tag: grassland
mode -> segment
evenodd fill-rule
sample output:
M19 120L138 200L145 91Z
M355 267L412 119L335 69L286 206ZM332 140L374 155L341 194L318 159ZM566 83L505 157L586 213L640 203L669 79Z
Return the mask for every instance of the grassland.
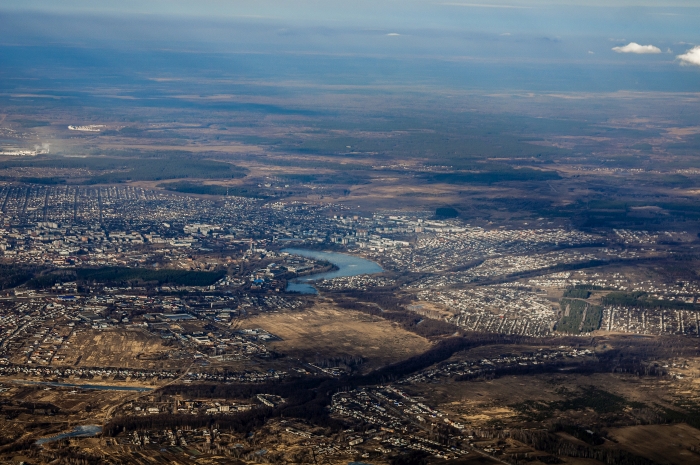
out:
M700 442L700 431L685 424L675 424L673 425L643 425L609 429L609 436L622 447L638 455L646 457L659 463L690 464L700 464L700 456L694 450ZM668 446L673 443L673 447Z
M654 299L649 297L647 293L640 291L635 292L612 292L606 295L602 300L605 305L612 305L627 306L641 308L651 308L680 309L693 310L698 311L700 307L694 304L685 302Z
M174 361L168 360L167 354L173 349L164 345L161 338L139 331L116 330L112 331L99 331L87 329L73 335L70 340L70 344L66 349L66 358L61 364L66 366L87 367L100 367L146 368L151 369L181 366L182 361ZM90 382L100 382L99 378ZM158 360L160 354L162 360Z
M362 369L376 368L411 356L426 351L430 344L426 339L409 332L385 320L350 310L340 310L326 303L321 303L310 309L297 313L275 313L262 315L246 320L245 325L249 327L260 327L280 337L282 341L270 344L272 349L296 357L305 358L311 362L319 353L324 357L359 356L366 359Z

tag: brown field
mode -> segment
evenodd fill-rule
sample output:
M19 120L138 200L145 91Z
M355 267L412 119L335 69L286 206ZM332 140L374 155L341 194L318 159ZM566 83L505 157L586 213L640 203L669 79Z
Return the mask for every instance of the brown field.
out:
M633 453L650 459L661 464L700 464L700 453L691 451L691 447L698 449L700 445L700 431L685 424L677 424L673 425L642 425L611 429L608 434L618 442L621 447Z
M116 330L104 331L87 330L75 334L70 340L70 345L64 347L66 357L62 365L67 365L81 367L109 367L132 368L165 368L168 361L166 357L170 349L162 344L162 339L139 331ZM162 356L163 360L158 360L159 356Z
M62 432L70 431L74 426L84 424L102 424L110 418L110 412L113 407L120 404L127 398L132 398L140 393L113 391L99 391L64 388L46 387L39 385L8 383L4 385L9 389L0 395L0 399L3 403L5 413L9 413L17 407L21 409L21 405L44 405L49 404L59 409L58 414L54 415L47 415L41 410L30 413L19 413L15 419L8 419L3 415L0 419L0 436L7 441L30 437L34 439L52 436ZM18 463L23 460L12 462L3 461L7 456L0 458L0 463Z
M415 385L411 387L444 410L457 415L470 426L484 426L495 420L506 422L513 420L517 413L508 406L528 400L552 402L562 399L555 391L556 386L538 377L504 377L488 381L480 382L457 382L446 384L429 384Z
M416 384L406 388L409 393L424 396L430 404L436 405L451 416L471 427L522 427L522 418L515 408L515 404L527 401L537 403L542 402L549 403L563 400L565 391L575 393L580 387L593 386L600 390L615 394L627 400L641 402L651 406L672 407L673 393L693 397L696 393L685 384L685 390L679 391L681 385L665 381L620 374L570 375L545 375L535 376L508 376L486 381L451 382L441 384ZM700 430L682 423L670 425L647 425L606 428L608 441L604 447L621 448L635 455L647 458L659 464L700 464ZM556 418L575 424L595 424L601 416L590 408L556 413ZM581 464L598 464L595 460L561 457L564 463ZM578 443L577 439L565 433L558 433L571 442Z
M311 361L315 356L328 357L344 355L361 356L367 359L364 367L373 368L403 359L427 350L430 344L426 339L409 332L385 320L348 310L339 310L326 303L322 303L309 310L297 313L272 313L254 317L245 322L246 327L260 327L278 336L284 340L270 344L271 349L293 356L308 357Z
M471 426L483 426L495 420L506 423L513 422L518 423L518 414L510 406L527 401L556 402L564 399L559 390L564 389L570 392L577 392L580 387L593 386L598 389L617 395L627 400L668 407L672 407L674 387L664 382L620 374L596 374L592 375L558 374L544 374L536 376L507 376L485 381L450 382L443 384L417 384L408 389L424 396L444 410L457 415ZM592 412L577 412L569 411L564 416L586 415Z

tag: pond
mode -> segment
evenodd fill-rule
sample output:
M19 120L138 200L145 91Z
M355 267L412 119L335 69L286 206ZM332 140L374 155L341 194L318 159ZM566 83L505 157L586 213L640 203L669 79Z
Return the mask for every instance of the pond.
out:
M341 277L348 277L361 275L382 273L384 271L381 266L372 261L346 254L330 252L324 252L304 249L292 248L286 248L281 251L294 255L297 255L317 260L330 262L338 268L337 270L309 275L293 279L288 282L286 292L295 292L305 294L316 294L317 290L308 282L325 279L331 279Z

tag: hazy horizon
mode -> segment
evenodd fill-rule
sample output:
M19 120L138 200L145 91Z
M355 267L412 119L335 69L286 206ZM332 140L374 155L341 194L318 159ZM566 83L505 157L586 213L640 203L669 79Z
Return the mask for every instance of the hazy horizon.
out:
M229 78L280 83L299 82L328 85L425 85L466 90L497 91L501 90L585 92L638 91L700 92L700 33L696 26L700 6L688 1L659 6L652 2L607 1L605 6L582 5L578 2L521 1L517 2L370 2L338 3L302 2L207 2L196 8L185 2L130 2L116 6L103 2L8 2L0 8L0 25L4 32L0 52L3 64L3 92L30 90L38 84L25 78L79 81L87 77L95 85L117 74L128 80L147 78Z

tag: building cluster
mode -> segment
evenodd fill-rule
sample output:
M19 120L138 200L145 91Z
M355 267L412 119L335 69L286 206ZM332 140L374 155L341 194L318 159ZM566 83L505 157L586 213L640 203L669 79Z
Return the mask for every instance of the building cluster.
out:
M411 248L397 248L385 252L382 261L393 268L413 272L429 272L433 273L451 271L467 266L473 262L491 257L532 254L557 246L578 246L600 242L600 238L577 231L561 229L546 230L540 229L501 229L487 230L483 228L460 224L456 221L432 221L425 223L431 226L416 228L418 234L415 243Z
M9 138L16 139L35 139L38 133L29 131L26 132L17 130L7 127L0 127L0 136L4 138L11 139Z
M322 290L331 291L356 290L367 290L377 288L388 288L397 284L395 279L382 276L364 275L358 275L360 276L345 277L341 277L319 281L314 285Z
M124 382L153 383L170 380L181 379L186 383L197 381L250 383L258 383L281 380L289 374L283 370L261 371L248 370L238 371L229 371L224 374L213 372L192 371L184 374L177 370L161 370L126 368L85 367L72 368L64 366L40 366L10 363L5 359L0 359L0 376L19 376L40 379L66 379L77 382Z
M540 337L550 335L557 320L556 309L546 297L528 287L509 284L474 287L463 289L436 289L419 291L418 296L421 300L437 303L447 308L455 314L447 321L467 330L474 331L524 335Z
M562 250L542 254L522 255L504 255L486 259L474 266L462 271L453 271L433 274L411 284L411 288L419 290L424 289L431 289L470 283L490 278L509 278L516 279L518 273L528 272L550 268L562 265L582 264L596 259L598 255L591 253L585 253L574 250Z
M461 446L460 430L465 426L450 418L448 414L425 404L422 400L412 397L393 386L379 386L338 393L333 396L331 412L336 415L371 425L373 428L361 434L356 434L349 439L348 445L383 454L387 454L397 449L410 449L422 451L434 456L445 459L459 458L470 453ZM438 426L448 426L447 436L453 440L439 441L431 438L431 433Z
M128 446L136 446L147 447L151 446L178 447L178 452L184 448L191 450L196 447L208 452L213 448L216 449L221 440L221 434L217 428L184 428L172 430L168 429L162 430L135 431L125 437L111 440L115 445ZM224 413L235 413L239 411L238 406L231 410L226 409ZM158 408L152 407L148 409L153 411L148 413L157 413ZM211 409L222 412L219 408L228 406L216 406ZM141 412L140 407L135 407L135 412ZM202 452L197 450L198 455Z
M159 261L178 266L190 255L235 248L249 248L252 255L260 242L289 241L293 243L326 243L353 244L371 228L385 230L383 218L358 218L353 224L346 224L329 213L333 210L343 210L341 206L331 204L319 205L294 202L267 203L263 200L239 197L226 197L222 202L127 186L89 187L63 185L57 186L0 184L0 251L17 263L48 264L59 266L141 265ZM377 236L380 242L394 243L395 239ZM406 247L409 242L399 241Z
M301 302L274 295L229 297L215 296L198 296L185 299L173 296L118 294L103 291L98 295L87 297L73 295L13 297L0 301L0 365L4 366L0 373L41 373L33 367L64 367L78 364L80 347L84 344L88 330L109 331L120 329L151 337L159 337L167 343L178 343L166 355L166 360L193 359L199 358L214 361L245 360L254 357L269 357L268 343L278 340L276 336L260 328L240 328L239 315L258 309L266 311L297 308ZM98 375L113 379L155 377L171 380L179 371L175 369L152 370L142 372L121 367ZM241 372L227 376L249 382L256 382L265 379L277 379L284 374L274 373ZM218 380L220 375L197 371L188 375L194 379ZM97 372L85 371L66 372L66 376L97 376ZM80 370L89 370L81 365Z
M77 380L92 380L96 379L100 380L149 382L163 380L170 380L178 378L181 374L175 371L154 370L122 368L87 367L35 366L31 366L20 364L12 364L5 361L4 363L0 361L0 375L4 376L21 375L28 377L39 378L61 378Z
M700 337L700 318L696 310L681 310L654 308L640 308L632 306L604 306L601 328L608 331L655 335L669 335L673 334Z
M90 132L99 132L106 126L102 125L96 125L92 124L94 125L70 125L66 128L71 131Z
M428 383L437 381L441 379L462 376L476 376L489 374L498 369L513 367L524 367L550 364L575 359L579 361L594 356L592 350L563 346L553 349L539 349L535 352L504 355L473 360L451 361L444 362L438 365L409 376L399 381L399 384Z
M613 291L622 292L632 296L641 294L648 304L643 306L604 306L601 324L601 330L653 335L668 334L679 334L698 336L700 325L696 311L689 306L697 303L700 295L700 284L688 280L665 282L660 279L639 279L638 273L627 274L617 271L606 273L595 271L578 270L580 271L555 273L528 280L528 285L540 289L554 288L559 289L581 288L606 293ZM677 304L679 308L672 308Z
M550 274L528 280L528 285L543 288L559 288L578 287L592 289L631 292L643 292L651 298L659 300L675 301L687 303L696 303L700 294L700 283L685 280L666 282L659 279L639 279L634 276L629 276L622 272L613 271L609 273L594 271L579 270L574 272L563 272Z
M659 234L650 233L649 231L637 230L617 229L613 229L613 231L620 241L626 244L656 244L659 239Z
M465 330L541 337L553 334L560 310L543 289L580 286L629 292L644 291L649 298L696 304L700 288L695 282L663 283L633 279L618 272L607 275L585 271L564 271L531 278L524 277L559 267L583 266L592 261L638 257L657 251L632 247L600 248L603 237L565 228L481 228L456 220L438 220L429 212L380 212L367 216L345 214L346 206L236 197L214 200L126 186L29 185L0 183L0 252L8 263L74 274L68 278L16 290L0 301L0 362L4 373L39 373L38 369L77 363L71 356L87 329L94 331L128 330L154 336L175 348L165 358L221 362L273 357L267 346L276 336L256 328L241 328L240 317L261 312L303 309L308 301L283 292L288 279L316 273L329 265L278 251L288 245L325 245L354 252L380 263L394 275L365 275L327 279L315 284L322 292L388 290L403 282L401 289L447 309L452 316L436 316ZM700 326L695 311L605 307L600 329L648 334L698 334ZM204 285L164 282L156 286L77 279L76 269L124 267L155 270L226 271L216 283ZM225 375L204 369L201 364L184 378L188 381L200 380L257 382L285 377L285 372L242 371ZM670 235L615 229L618 242L656 247ZM168 368L119 373L121 366L104 378L172 378L176 373ZM337 369L310 367L313 372L337 377ZM419 279L404 281L397 273ZM69 376L95 376L90 371Z

